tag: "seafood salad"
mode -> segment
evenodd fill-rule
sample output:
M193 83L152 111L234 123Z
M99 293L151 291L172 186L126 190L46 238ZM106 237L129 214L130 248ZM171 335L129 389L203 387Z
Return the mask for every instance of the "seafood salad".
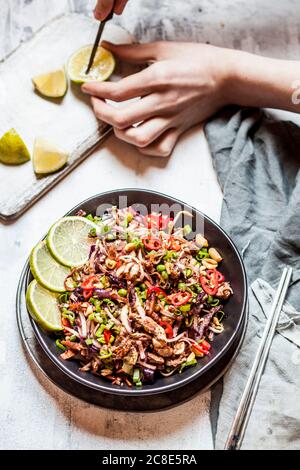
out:
M80 362L80 370L98 375L119 386L140 387L144 384L153 382L159 373L166 377L197 364L197 360L209 355L214 337L223 331L223 304L233 293L230 283L218 269L223 257L201 234L197 234L192 241L186 238L191 231L191 226L177 227L176 220L157 213L142 216L132 208L119 209L112 207L103 218L85 214L81 210L79 215L93 221L100 228L90 230L91 247L88 261L84 265L72 269L65 281L65 292L58 297L63 329L61 335L56 341L58 347L63 350L60 359L67 360L74 359Z

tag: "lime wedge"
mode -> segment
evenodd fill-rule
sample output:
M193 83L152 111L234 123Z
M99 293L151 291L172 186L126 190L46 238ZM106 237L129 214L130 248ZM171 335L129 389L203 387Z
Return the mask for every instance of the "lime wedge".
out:
M26 297L26 301L28 310L33 319L39 324L46 330L51 331L58 331L62 330L61 319L61 313L58 306L57 295L38 284L37 280L33 280L30 284L27 290Z
M38 138L35 141L32 161L34 170L38 174L47 174L55 172L62 168L66 164L68 160L69 155L58 148L44 139Z
M52 291L57 292L65 292L64 282L66 278L70 272L69 268L63 266L54 259L48 250L46 242L42 240L32 251L30 257L30 265L31 271L36 280L44 287Z
M30 160L30 155L28 150L24 142L15 129L11 129L1 137L0 142L0 161L8 165L16 165L24 163Z
M47 237L47 245L53 257L60 263L69 267L81 266L87 262L89 256L90 246L95 242L87 237L92 229L99 229L99 227L93 222L83 217L75 216L69 216L61 219L52 226Z
M115 68L115 60L112 53L102 47L98 47L92 67L88 75L85 73L87 68L93 46L89 45L78 50L73 54L69 60L67 67L69 78L74 82L80 84L91 81L106 81L111 75Z
M36 89L40 94L46 97L55 98L59 98L63 97L66 93L67 89L67 81L66 74L63 68L58 70L37 76L31 79Z

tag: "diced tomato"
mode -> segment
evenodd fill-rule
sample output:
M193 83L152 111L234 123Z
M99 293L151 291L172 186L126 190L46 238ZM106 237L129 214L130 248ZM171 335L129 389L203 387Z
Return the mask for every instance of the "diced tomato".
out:
M192 297L192 294L186 291L182 291L184 292L178 292L169 296L168 297L168 298L175 307L179 307L189 302L189 301Z

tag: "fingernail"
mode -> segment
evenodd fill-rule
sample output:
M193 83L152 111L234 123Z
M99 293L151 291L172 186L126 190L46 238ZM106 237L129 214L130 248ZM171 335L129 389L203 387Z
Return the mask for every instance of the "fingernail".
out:
M104 41L101 41L101 46L106 46L111 47L109 46L114 46L114 44L106 40L102 40Z

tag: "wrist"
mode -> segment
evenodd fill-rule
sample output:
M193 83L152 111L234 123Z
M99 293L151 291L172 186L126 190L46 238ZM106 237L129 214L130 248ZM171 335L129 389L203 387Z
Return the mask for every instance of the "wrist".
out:
M239 94L244 86L243 79L240 69L240 62L241 58L240 56L243 52L227 49L219 48L216 57L216 73L220 98L223 106L232 105L240 105ZM239 93L236 92L238 88Z

